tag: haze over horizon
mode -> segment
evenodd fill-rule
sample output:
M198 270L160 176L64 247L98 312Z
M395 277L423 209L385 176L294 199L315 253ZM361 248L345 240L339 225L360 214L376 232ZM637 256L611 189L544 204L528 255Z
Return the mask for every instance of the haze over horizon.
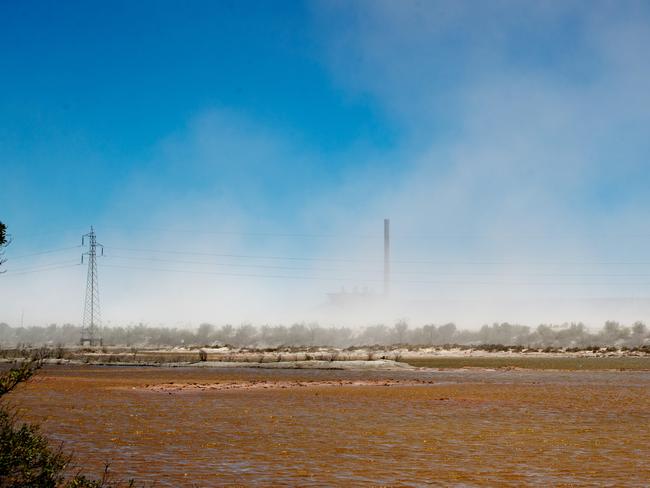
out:
M414 324L452 322L469 329L497 321L528 324L578 322L599 328L605 320L647 321L650 314L649 194L650 114L650 4L641 1L493 2L191 2L46 3L29 1L0 5L0 175L0 219L13 237L0 281L0 323L34 325L81 321L87 269L79 263L81 236L93 225L106 253L98 262L103 322L112 325L143 322L176 326L251 322L257 324L302 321L359 325L405 318ZM349 310L326 306L328 294L342 289L374 292L377 301ZM382 303L383 218L391 219L392 273L391 303Z

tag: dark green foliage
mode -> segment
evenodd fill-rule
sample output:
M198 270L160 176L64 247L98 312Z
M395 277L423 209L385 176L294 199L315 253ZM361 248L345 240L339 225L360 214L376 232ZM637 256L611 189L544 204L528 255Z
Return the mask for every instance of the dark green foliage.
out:
M7 242L6 225L1 222L0 223L0 246L4 246Z
M6 225L1 222L0 223L0 265L1 265L6 261L3 259L3 255L2 248L9 244L9 239L6 230L7 230Z
M47 439L41 434L37 425L23 423L19 423L13 415L5 409L0 409L0 488L16 487L57 487L63 480L62 473L70 459L59 450L54 450L49 447Z
M17 367L11 369L0 376L0 398L11 391L20 383L26 381L33 376L35 372L39 369L41 365L40 361L34 360L35 361L24 362Z
M84 476L80 475L65 484L65 488L101 488L107 485L103 481L99 480L90 480Z

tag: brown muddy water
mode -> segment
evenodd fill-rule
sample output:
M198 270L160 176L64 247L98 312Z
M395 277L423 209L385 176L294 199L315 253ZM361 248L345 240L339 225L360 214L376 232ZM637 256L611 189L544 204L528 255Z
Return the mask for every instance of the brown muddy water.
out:
M48 368L9 397L24 419L41 422L48 436L73 451L84 472L100 472L107 461L116 477L155 482L155 486L288 485L310 486L355 485L412 486L436 485L537 486L649 486L650 478L650 372L457 370L451 371L321 371L61 366ZM254 388L202 388L239 381L263 386ZM194 388L162 388L154 386L172 382L176 385L199 385Z

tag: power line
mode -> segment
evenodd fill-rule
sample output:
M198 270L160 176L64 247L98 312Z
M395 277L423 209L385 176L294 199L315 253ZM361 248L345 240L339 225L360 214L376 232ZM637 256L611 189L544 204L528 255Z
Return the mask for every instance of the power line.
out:
M217 262L198 260L173 259L169 258L131 256L110 254L106 257L118 259L142 260L186 264L203 264L226 267L316 271L342 271L358 273L380 273L381 269L353 269L337 267L298 266L264 264L250 264ZM382 264L381 260L371 260L343 258L328 258L267 255L232 254L180 250L110 247L106 248L134 252L151 252L163 254L207 256L249 259L286 260L290 261L362 263ZM524 276L547 277L649 277L650 273L571 273L559 272L555 273L547 272L448 272L419 270L415 271L403 270L395 270L393 274L404 275L471 276ZM526 264L600 264L637 265L650 264L650 262L636 261L594 261L572 262L566 261L517 263L504 261L438 261L416 260L393 260L393 263L404 264L442 264L447 265L456 264L460 265L487 264L501 265ZM76 245L40 251L11 257L12 261L17 259L60 252L80 248ZM66 264L67 262L46 263L34 267L10 269L6 273L15 274L19 272L36 271L42 268Z
M211 275L238 277L247 277L301 280L332 281L364 281L368 282L381 281L383 280L359 280L355 278L340 278L322 277L306 276L284 275L275 275L251 273L234 273L210 271L159 268L136 266L101 264L102 268L106 267L115 268L169 272L190 274Z
M493 240L513 240L532 239L543 240L550 239L554 240L584 238L594 238L602 236L602 229L597 232L574 234L558 233L560 234L523 234L525 233L509 234L501 233L498 235L493 234L467 233L458 233L460 234L448 233L418 234L398 234L396 237L403 240L422 240L461 239L484 240L488 239ZM625 233L625 238L635 238L650 239L650 233L637 233L635 234Z
M220 231L200 229L189 229L162 227L140 226L126 226L104 225L103 228L128 229L154 231L178 234L198 234L213 235L236 236L265 237L309 238L340 238L344 237L358 239L376 239L380 234L358 234L336 233L303 233L281 232L259 232L225 231Z
M334 262L351 262L380 263L384 261L380 260L365 260L341 258L300 257L290 256L264 255L236 254L192 251L166 250L146 248L128 248L122 247L106 246L105 248L109 250L111 249L135 252L169 254L181 254L207 256L225 257L230 258L257 259L277 260L298 261L311 261Z
M205 230L205 228L178 228L158 226L126 225L113 225L109 224L101 226L104 228L154 231L178 234L192 234L264 237L315 238L342 238L365 239L380 239L383 234L379 233L358 234L346 232L327 232L321 233L299 232L270 232ZM556 240L565 238L570 239L582 237L599 237L603 231L596 232L585 232L570 234L565 232L552 234L537 233L533 234L523 233L501 233L497 235L493 233L451 232L434 232L427 234L421 234L397 233L392 236L393 239L402 241L407 240L416 240L481 239L496 239L500 240L507 239L551 239ZM640 232L636 233L626 233L625 236L629 238L650 238L650 233Z
M291 266L256 264L227 263L210 261L198 260L168 259L164 258L129 256L110 254L104 256L110 259L119 259L160 262L164 263L210 265L218 267L273 269L304 271L314 271L339 272L337 271L360 273L381 273L382 269L369 269L337 268L310 266ZM543 272L539 273L533 272L450 272L428 271L391 271L392 274L401 275L408 275L425 276L429 275L444 276L522 276L545 277L650 277L650 273L553 273Z
M117 259L138 260L175 263L184 264L202 264L227 267L248 268L274 269L293 270L322 271L338 271L361 272L371 273L380 272L378 269L372 270L367 269L363 270L342 268L328 268L312 266L287 266L279 265L257 264L225 263L221 262L173 259L132 256L127 256L111 254L106 254L105 257Z
M55 263L48 265L34 267L28 268L8 269L6 273L4 273L0 276L11 276L41 272L53 270L58 269L80 266L80 263L75 261L74 263L66 262L69 264L59 264Z
M40 231L24 233L20 231L16 233L14 230L11 234L16 238L24 239L25 238L31 238L50 235L55 235L60 236L78 232L83 227L66 228L58 227L54 230ZM52 225L51 221L48 225Z
M377 259L331 258L241 254L205 252L189 250L154 249L146 248L132 248L108 246L105 248L133 252L142 252L164 254L206 256L243 259L288 260L286 261L361 263L381 264L383 260ZM446 260L418 260L398 259L391 262L397 264L465 265L609 265L650 265L650 261L508 261L486 260L460 261ZM339 268L323 268L273 265L226 263L213 263L202 261L175 260L158 258L146 258L111 254L110 257L125 259L141 259L192 264L213 264L218 266L241 267L254 267L274 269L319 270L327 271L332 270L343 270ZM10 261L71 250L80 248L80 245L75 245L13 256L9 256ZM523 273L528 275L543 276L547 275L551 276L590 276L590 274L576 273ZM623 274L607 273L598 273L593 276L645 276L645 274L627 273ZM421 269L417 271L393 271L397 274L426 274ZM457 273L472 275L499 275L503 273ZM375 270L344 270L356 272L378 272L379 268ZM455 273L434 272L438 275L450 275Z
M474 272L470 273L456 272L407 271L393 271L392 273L398 275L425 276L433 275L438 276L461 277L483 276L506 277L547 277L558 278L562 277L631 278L635 277L642 278L650 277L650 273L514 273L492 272ZM167 263L207 265L224 267L305 271L314 271L337 272L341 271L359 273L381 273L381 270L313 267L301 266L287 266L256 264L222 263L208 261L168 259L113 255L105 255L109 258ZM11 268L7 270L6 275L12 275L25 274L64 268L73 267L81 263L68 261L43 264L37 266L22 268ZM177 269L171 270L167 269L136 267L125 265L102 265L110 267L121 267L127 269L147 269L187 273L193 273L195 270ZM218 273L227 276L254 276L281 278L284 276L250 274ZM326 278L330 280L343 281L347 279L354 281L367 281L376 282L380 280L352 277L350 278ZM409 283L420 282L443 283L442 281L406 280L399 280L395 283ZM315 277L305 277L296 278L307 279L315 279ZM546 282L539 284L550 284Z
M625 278L636 277L643 278L650 277L650 273L490 273L455 273L412 271L394 271L393 274L402 275L429 276L428 275L459 277L485 276L504 277L549 277L553 278L568 277L608 277ZM119 259L143 260L166 263L210 265L225 267L271 269L303 271L342 271L362 273L381 273L381 269L373 270L362 270L356 269L266 265L260 264L219 263L207 261L182 260L124 256L108 255L104 257ZM270 275L254 273L236 273L212 272L184 269L153 268L137 266L104 264L103 267L118 267L126 269L137 269L196 274L214 274L226 276L257 277L316 280L339 281L346 281L381 282L379 279L352 277L348 278L280 275ZM45 264L32 267L8 269L5 275L13 275L33 273L77 266L78 262L63 261ZM502 282L462 281L458 282L439 280L398 280L394 283L471 284L509 284ZM554 284L549 282L529 283L518 283L513 284ZM624 283L608 283L619 285ZM632 284L644 284L642 283L628 283Z
M18 259L22 259L28 257L56 253L68 250L77 249L81 247L80 245L74 245L76 246L71 246L52 249L41 251L15 256L8 256L7 259L14 260Z
M101 267L143 270L190 274L238 277L265 278L295 280L332 281L365 282L363 283L383 283L383 279L374 279L343 277L295 276L297 275L277 275L253 273L233 273L214 271L194 270L161 268L138 266L118 265L102 264ZM468 285L505 285L536 286L560 285L583 286L598 286L611 285L611 282L557 282L505 281L451 280L397 280L393 283L404 284ZM615 285L625 285L648 286L650 282L636 282L622 283L620 282Z
M299 261L343 262L348 263L372 263L379 264L384 263L382 259L327 258L321 257L308 257L288 256L221 253L187 250L179 250L144 248L134 248L106 246L106 249L110 249L134 252L166 254L208 256L244 259L255 259ZM650 261L574 261L570 260L528 261L482 260L431 260L391 259L391 263L398 264L421 264L444 265L511 265L515 266L534 265L650 265Z

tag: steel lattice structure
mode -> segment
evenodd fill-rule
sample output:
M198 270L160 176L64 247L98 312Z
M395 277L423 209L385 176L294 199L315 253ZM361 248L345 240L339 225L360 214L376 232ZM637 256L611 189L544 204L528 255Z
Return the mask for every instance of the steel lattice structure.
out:
M81 345L89 344L91 346L101 345L102 341L100 332L101 318L98 283L97 264L97 247L101 247L101 255L103 255L103 245L96 243L96 236L92 225L90 232L82 237L82 245L84 245L87 238L88 243L88 251L82 254L82 264L85 255L88 257L87 286L86 290L81 339Z

